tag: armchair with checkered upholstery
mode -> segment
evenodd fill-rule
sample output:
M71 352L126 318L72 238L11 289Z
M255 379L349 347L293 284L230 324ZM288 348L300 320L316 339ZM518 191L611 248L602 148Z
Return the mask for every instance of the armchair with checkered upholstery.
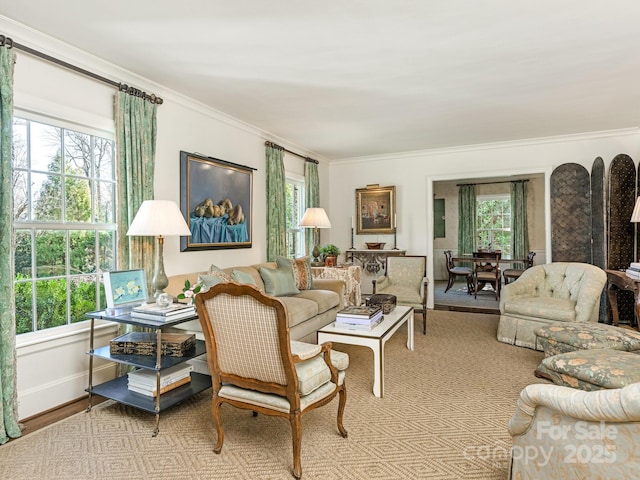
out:
M196 296L196 307L206 342L208 367L212 377L213 396L212 407L213 420L217 431L217 443L214 448L215 453L221 453L224 436L220 407L224 403L243 409L272 416L280 416L290 420L293 446L293 475L299 479L302 473L301 464L302 415L318 407L328 404L334 397L339 396L337 427L343 438L348 436L342 422L346 401L345 370L348 365L348 355L332 350L331 343L319 345L290 341L287 310L285 304L276 297L267 296L250 284L221 283Z

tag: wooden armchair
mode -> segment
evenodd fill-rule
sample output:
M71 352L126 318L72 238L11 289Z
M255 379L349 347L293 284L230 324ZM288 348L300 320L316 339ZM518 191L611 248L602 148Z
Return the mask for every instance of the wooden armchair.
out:
M511 279L512 280L515 281L521 276L525 269L527 269L533 266L533 260L536 253L532 251L530 251L527 256L526 263L525 261L524 269L520 268L510 268L503 271L504 284L507 285Z
M414 310L422 312L423 320L423 334L426 334L426 320L427 310L426 306L427 298L427 289L428 281L426 277L426 256L391 256L386 259L385 275L373 280L373 294L379 293L380 294L384 293L396 296L398 305L412 306Z
M344 370L348 364L348 355L332 350L330 343L316 345L290 341L286 306L279 299L265 295L249 284L221 283L196 296L196 307L206 342L208 367L212 377L213 396L212 413L217 432L217 442L213 451L219 455L223 446L224 434L220 408L223 403L258 413L287 418L291 424L293 448L293 475L299 479L302 474L301 463L302 415L326 404L339 394L337 427L343 438L348 436L342 422L346 400L345 375Z
M472 290L473 276L474 271L471 267L466 267L456 266L453 260L452 251L447 249L444 253L446 258L446 264L449 277L447 286L445 290L445 293L453 286L458 276L464 276L466 280L468 294L471 294Z
M501 252L473 252L475 266L474 273L474 298L477 298L477 293L488 283L492 285L497 301L499 298L501 287L501 272L499 266L501 256Z

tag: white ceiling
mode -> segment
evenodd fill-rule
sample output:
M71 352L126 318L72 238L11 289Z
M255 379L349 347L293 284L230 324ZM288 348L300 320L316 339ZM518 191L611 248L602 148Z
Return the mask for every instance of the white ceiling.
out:
M494 0L481 1L443 0L243 0L225 1L111 0L107 2L67 0L0 0L0 14L54 37L201 102L328 159L344 158L636 127L640 124L640 3L636 0L540 0L534 1Z

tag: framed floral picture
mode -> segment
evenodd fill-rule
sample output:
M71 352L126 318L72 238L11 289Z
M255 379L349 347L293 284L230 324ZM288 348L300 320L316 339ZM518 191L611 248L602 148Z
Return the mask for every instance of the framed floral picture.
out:
M356 209L357 217L356 234L393 234L396 223L395 186L380 187L379 185L370 185L365 188L356 189Z
M131 306L147 301L148 296L146 276L144 270L139 269L130 270L107 272L103 273L106 300L108 308Z

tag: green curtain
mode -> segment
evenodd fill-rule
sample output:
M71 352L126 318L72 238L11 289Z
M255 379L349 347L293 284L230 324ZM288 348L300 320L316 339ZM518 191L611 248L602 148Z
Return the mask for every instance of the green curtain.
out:
M13 205L12 140L13 90L13 72L15 60L14 52L10 48L0 47L0 180L1 184L0 199L0 365L0 444L6 443L9 439L21 436L21 431L18 422L17 383L16 370L16 336L14 290Z
M476 249L476 200L475 185L462 185L459 187L458 200L458 255L473 253Z
M311 161L305 161L305 208L319 207L319 180L317 164ZM312 230L308 229L309 235L305 235L306 243L306 250L308 254L313 250L315 243L313 236Z
M147 282L151 282L151 273L154 269L155 237L129 237L125 235L143 201L154 199L154 175L157 126L156 121L157 105L140 97L120 91L116 93L115 111L117 154L117 201L118 269L143 268L147 274Z
M275 261L276 256L286 256L286 182L283 158L285 153L282 148L267 144L266 149L266 196L267 210L266 215L267 239L267 261Z
M511 198L511 228L512 258L526 258L529 251L529 245L527 219L527 182L516 181L518 182L511 182L511 188L510 192Z

